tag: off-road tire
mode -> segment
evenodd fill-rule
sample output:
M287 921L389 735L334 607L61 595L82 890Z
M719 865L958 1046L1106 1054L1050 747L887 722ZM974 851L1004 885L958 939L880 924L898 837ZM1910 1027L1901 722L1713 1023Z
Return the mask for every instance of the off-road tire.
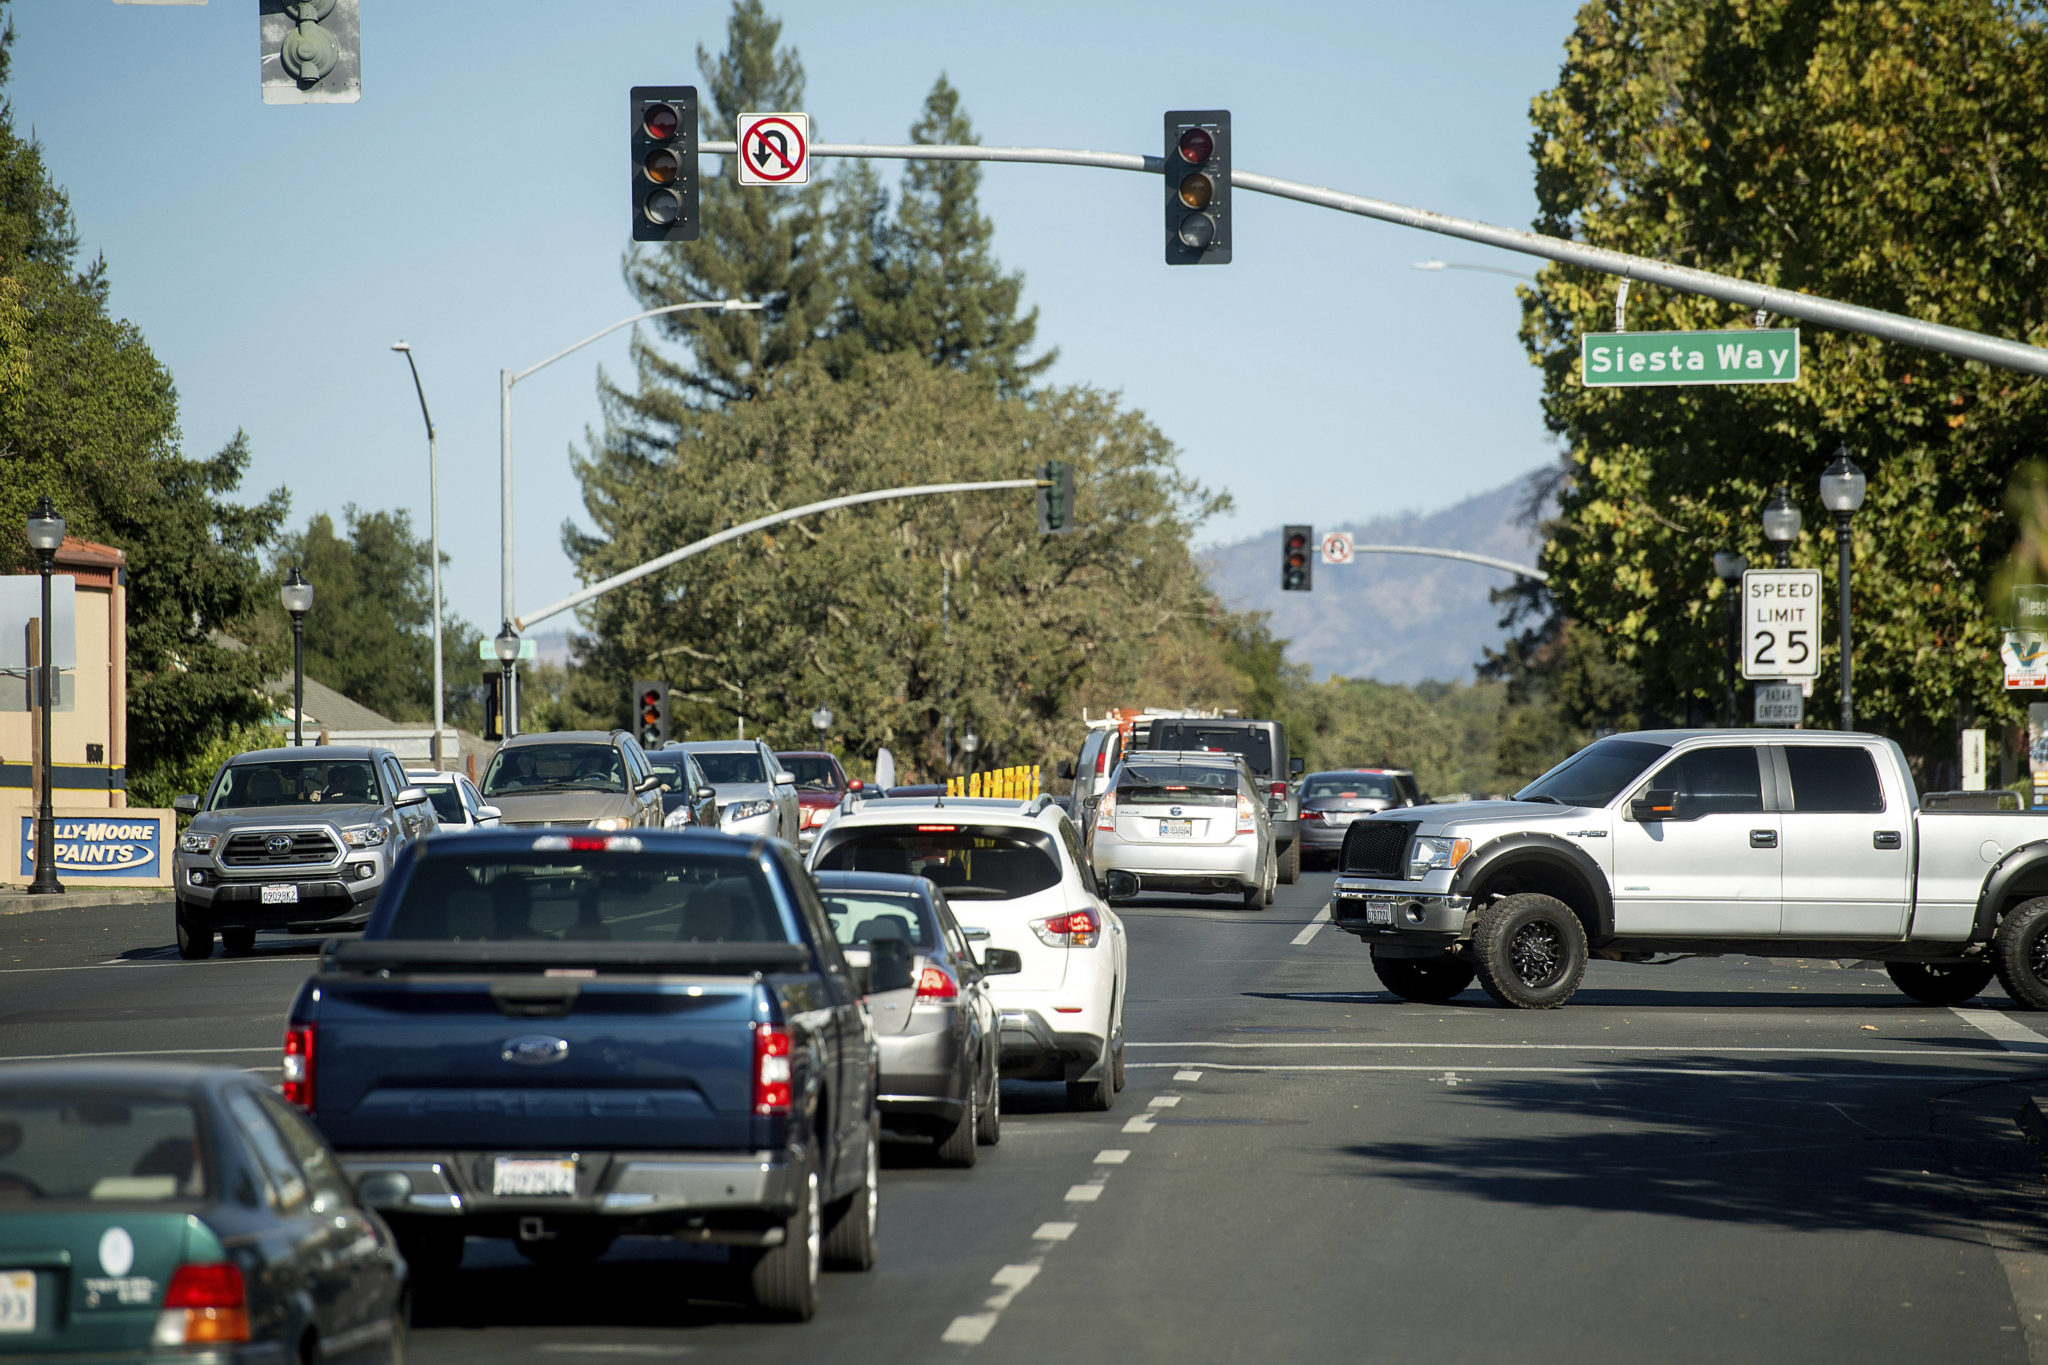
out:
M835 1202L827 1214L822 1246L822 1258L827 1269L865 1271L873 1268L879 1257L878 1231L880 1130L878 1116L872 1120L868 1136L862 1184L852 1193Z
M1403 1000L1418 1003L1439 1004L1447 1002L1462 993L1472 983L1475 973L1472 963L1447 955L1430 958L1406 958L1382 957L1375 955L1371 962L1376 976L1385 988Z
M999 1070L991 1066L987 1099L981 1108L976 1131L976 1140L982 1145L990 1146L997 1145L1001 1138L1001 1095Z
M175 912L176 941L180 958L188 961L209 959L213 953L215 935L211 926L202 924L188 914L180 902Z
M814 1156L806 1149L795 1174L800 1194L799 1205L782 1224L784 1238L780 1245L765 1248L754 1255L749 1270L749 1288L753 1301L769 1316L788 1321L806 1321L815 1315L822 1248L820 1192Z
M1571 909L1556 898L1538 893L1520 893L1498 899L1481 911L1473 928L1471 952L1478 979L1489 995L1502 1005L1522 1009L1554 1008L1566 1002L1577 989L1587 965L1588 947L1583 927Z
M977 1079L971 1076L966 1086L963 1108L958 1119L949 1130L939 1135L934 1148L934 1159L939 1166L964 1169L974 1167L978 1154L976 1135L978 1123Z
M1280 862L1278 881L1292 885L1298 882L1302 868L1302 850L1298 835Z
M1980 994L1994 980L1995 970L1989 962L1935 963L1901 961L1887 963L1886 970L1894 985L1910 998L1927 1005L1944 1007L1958 1005Z
M249 928L223 928L219 932L224 951L229 957L237 957L247 955L253 951L256 938L256 930Z
M2036 897L2021 904L2006 914L1999 924L1992 942L1992 960L1997 979L2016 1005L2029 1010L2048 1010L2048 897Z

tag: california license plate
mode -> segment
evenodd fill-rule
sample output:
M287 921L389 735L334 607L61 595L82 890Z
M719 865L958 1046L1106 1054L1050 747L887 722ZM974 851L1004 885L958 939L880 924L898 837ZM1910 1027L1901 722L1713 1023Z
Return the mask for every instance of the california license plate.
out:
M1375 900L1367 902L1367 923L1389 925L1393 924L1394 904L1391 900Z
M1189 819L1162 819L1159 823L1159 836L1164 837L1191 838L1193 834L1193 821Z
M0 1270L0 1333L29 1333L36 1331L37 1275L32 1271Z
M261 904L296 904L300 901L298 884L267 884L261 887Z
M497 1157L494 1166L493 1193L500 1196L573 1196L576 1192L576 1161L572 1158L521 1158Z

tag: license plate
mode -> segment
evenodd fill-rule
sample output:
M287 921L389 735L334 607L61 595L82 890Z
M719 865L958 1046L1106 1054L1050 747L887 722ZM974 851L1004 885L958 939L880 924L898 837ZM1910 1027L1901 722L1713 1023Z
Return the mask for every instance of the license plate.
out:
M1162 819L1159 823L1159 837L1189 838L1193 837L1193 821L1189 819Z
M29 1333L36 1330L37 1278L33 1271L0 1271L0 1333Z
M1367 903L1367 923L1389 925L1393 924L1394 904L1391 900L1374 900Z
M493 1193L500 1196L535 1196L574 1195L576 1191L576 1161L572 1158L553 1158L539 1159L499 1157L495 1159Z
M261 889L261 904L297 904L299 900L299 888L297 884L266 884Z

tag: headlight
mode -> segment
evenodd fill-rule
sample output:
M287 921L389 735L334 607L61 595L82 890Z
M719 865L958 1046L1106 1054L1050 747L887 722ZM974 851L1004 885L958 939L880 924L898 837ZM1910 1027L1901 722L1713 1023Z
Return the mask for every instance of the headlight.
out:
M822 826L833 812L834 807L815 807L805 810L803 824L809 827Z
M211 853L216 846L221 836L216 833L187 833L180 837L180 847L183 851L195 853Z
M1463 838L1431 837L1418 837L1412 841L1409 852L1408 876L1412 879L1420 878L1429 870L1457 868L1471 852L1471 840Z
M690 828L692 821L691 812L689 806L679 806L676 810L669 812L664 819L664 828L671 829L681 829Z
M341 833L345 842L352 847L361 848L377 847L383 845L389 836L390 827L381 820L367 824L342 829Z
M596 819L589 824L591 828L607 831L615 831L630 828L633 824L631 817L619 816Z
M756 800L734 803L727 806L722 813L722 819L729 821L744 820L767 814L773 809L773 802L769 800Z

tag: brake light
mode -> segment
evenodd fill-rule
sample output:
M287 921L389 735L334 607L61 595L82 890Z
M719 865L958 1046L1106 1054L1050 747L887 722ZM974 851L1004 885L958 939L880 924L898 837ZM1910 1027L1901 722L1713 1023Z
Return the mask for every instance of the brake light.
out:
M754 1111L757 1115L787 1115L792 1109L792 1037L787 1031L756 1024L755 1029L755 1058Z
M956 981L943 969L935 965L925 967L920 974L916 990L916 1001L957 999L959 993Z
M917 832L950 833L957 832L958 826L950 824L923 824L916 826Z
M1272 782L1270 789L1270 794L1275 797L1286 797L1289 785L1285 782Z
M1096 915L1091 910L1078 910L1067 914L1033 921L1029 925L1040 940L1050 946L1069 946L1092 947L1099 941L1100 923Z
M249 1332L244 1279L240 1268L230 1262L180 1265L169 1283L154 1334L154 1344L166 1346L248 1342Z
M1305 821L1310 820L1320 820L1324 818L1322 810L1311 808L1304 808L1300 813L1300 818Z
M285 1034L282 1064L282 1098L288 1103L307 1111L312 1109L314 1102L315 1026L309 1024L289 1026Z
M1099 750L1095 767L1095 772L1098 779L1106 774L1111 746L1106 740Z
M1241 795L1236 798L1237 812L1236 833L1255 833L1255 815L1251 800Z
M1115 832L1116 795L1112 792L1103 794L1098 804L1097 821L1097 829L1100 831Z

